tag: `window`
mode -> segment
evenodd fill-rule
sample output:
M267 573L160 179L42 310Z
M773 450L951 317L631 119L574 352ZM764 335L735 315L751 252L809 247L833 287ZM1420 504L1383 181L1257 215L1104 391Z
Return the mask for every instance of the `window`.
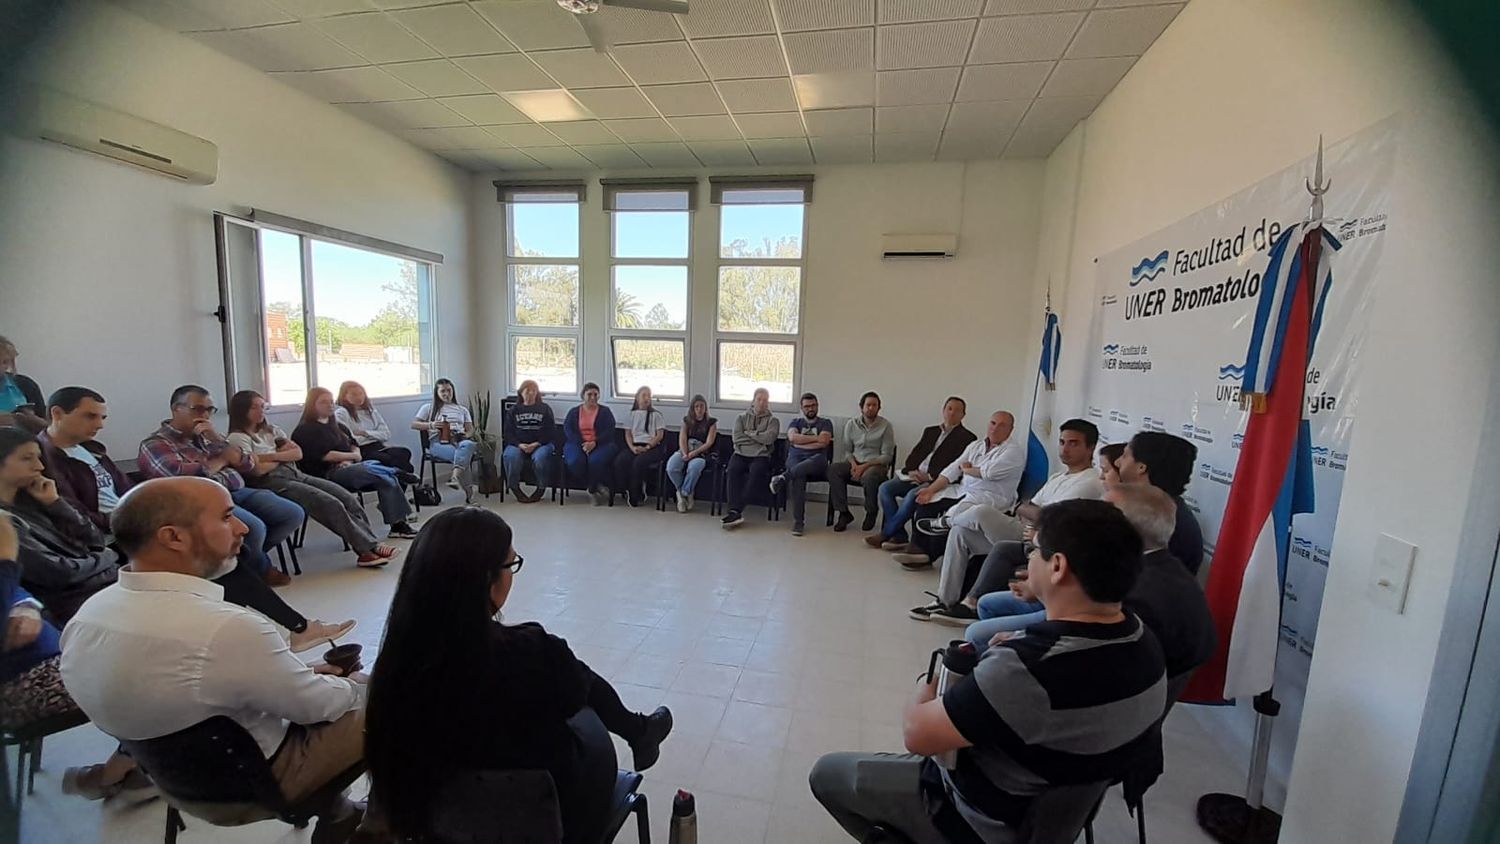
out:
M220 246L222 303L224 311L227 389L255 389L273 405L302 405L310 386L320 385L335 389L345 380L359 381L373 399L425 394L434 379L435 347L432 314L433 265L442 257L258 211L253 221L216 214Z
M580 384L581 283L579 237L579 219L582 191L539 187L529 190L502 188L502 198L506 203L507 233L508 336L511 391L528 378L537 382L544 393L576 393Z
M768 388L772 403L790 404L797 392L797 364L800 358L802 285L805 268L805 205L811 192L810 180L766 183L714 180L713 193L720 212L715 334L717 400L723 403L748 401L757 387Z
M631 397L640 386L649 386L657 397L680 400L687 396L691 221L695 183L648 180L604 180L605 206L611 216L611 307L609 339L613 395L618 398Z

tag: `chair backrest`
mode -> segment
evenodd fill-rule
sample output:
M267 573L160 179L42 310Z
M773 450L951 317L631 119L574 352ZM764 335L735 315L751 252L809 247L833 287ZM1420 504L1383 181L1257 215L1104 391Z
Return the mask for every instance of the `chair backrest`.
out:
M554 781L546 770L485 770L462 772L452 777L438 793L438 799L430 809L429 839L444 844L487 844L510 841L540 844L561 844L563 832L563 824Z
M1085 784L1054 786L1033 797L1021 826L1018 841L1024 844L1072 844L1092 817L1110 784L1107 780Z
M421 428L418 432L420 445L423 453L428 453L430 441L430 431Z
M254 803L280 813L286 810L286 801L258 744L244 728L230 718L221 714L169 735L144 740L121 740L121 746L147 772L161 791L176 801L199 803Z

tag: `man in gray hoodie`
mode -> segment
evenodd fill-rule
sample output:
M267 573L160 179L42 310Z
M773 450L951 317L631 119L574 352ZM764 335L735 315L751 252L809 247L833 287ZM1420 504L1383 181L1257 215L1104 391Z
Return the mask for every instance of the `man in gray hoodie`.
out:
M727 477L727 512L722 521L724 529L736 528L744 522L742 513L749 490L766 487L770 469L770 456L779 433L778 423L769 410L769 392L764 388L757 388L754 392L750 409L735 419L732 439L734 451L729 461Z

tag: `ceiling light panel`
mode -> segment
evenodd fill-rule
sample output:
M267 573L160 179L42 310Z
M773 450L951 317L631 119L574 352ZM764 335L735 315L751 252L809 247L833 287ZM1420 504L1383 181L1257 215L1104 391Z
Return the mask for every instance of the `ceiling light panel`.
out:
M873 25L875 21L875 0L772 0L777 11L783 32L863 26Z
M458 56L515 52L517 48L467 5L459 4L389 12L390 17L447 56Z
M1081 13L1053 14L998 17L981 19L968 62L975 64L1048 60L1060 58L1085 16Z
M880 27L877 47L878 67L883 70L964 65L976 26L975 20L956 20Z
M317 21L313 24L322 32L373 63L409 61L439 57L438 52L400 26L387 15L376 11L362 14L345 15Z
M678 19L689 35L693 39L759 34L770 34L776 32L768 0L695 0L690 5L690 13Z
M783 56L780 42L775 36L756 36L693 41L693 45L703 65L712 79L720 80L786 76L786 62Z
M792 74L824 73L874 70L874 28L827 30L786 34L783 39Z
M707 77L692 50L686 42L628 45L613 48L612 53L615 59L636 82L641 85L699 81Z
M882 24L946 20L977 17L984 6L984 0L878 0L878 22Z
M662 114L669 117L724 113L725 109L713 85L706 82L676 85L666 85L648 86L643 89L647 96Z
M519 110L538 122L557 122L590 119L594 117L575 99L564 89L551 89L549 90L515 91L502 91L501 95Z
M718 82L716 87L730 111L737 114L796 110L797 102L790 79L784 76L779 78L747 80L734 80Z
M1182 5L1173 5L1091 11L1067 51L1067 58L1123 56L1140 56L1155 41L1181 10Z
M945 68L887 71L877 73L877 104L883 106L920 105L952 102L958 85L961 68Z
M382 69L430 96L453 96L491 92L487 86L466 73L452 62L445 60L432 60L408 63L383 65Z
M522 50L542 50L589 46L588 40L575 16L559 7L555 2L516 2L512 0L488 0L472 4L474 9L495 25L506 38Z
M609 56L587 48L557 51L535 52L529 54L534 61L560 84L569 88L597 88L629 85L630 81Z
M810 109L870 106L875 102L875 73L826 73L794 76L793 83L802 109Z

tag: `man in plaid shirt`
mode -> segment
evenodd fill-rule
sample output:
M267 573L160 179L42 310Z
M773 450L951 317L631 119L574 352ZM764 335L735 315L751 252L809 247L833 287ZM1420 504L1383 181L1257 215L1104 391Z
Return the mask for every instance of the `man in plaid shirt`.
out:
M282 572L272 569L266 552L291 536L304 522L305 514L300 506L267 490L247 487L241 472L253 469L253 457L228 444L214 427L211 418L217 410L207 389L196 385L185 385L175 390L171 399L171 417L155 432L142 441L139 448L139 469L148 477L198 476L213 479L227 488L236 506L233 514L249 528L239 556L240 564L262 575L271 586L285 585L290 579Z

